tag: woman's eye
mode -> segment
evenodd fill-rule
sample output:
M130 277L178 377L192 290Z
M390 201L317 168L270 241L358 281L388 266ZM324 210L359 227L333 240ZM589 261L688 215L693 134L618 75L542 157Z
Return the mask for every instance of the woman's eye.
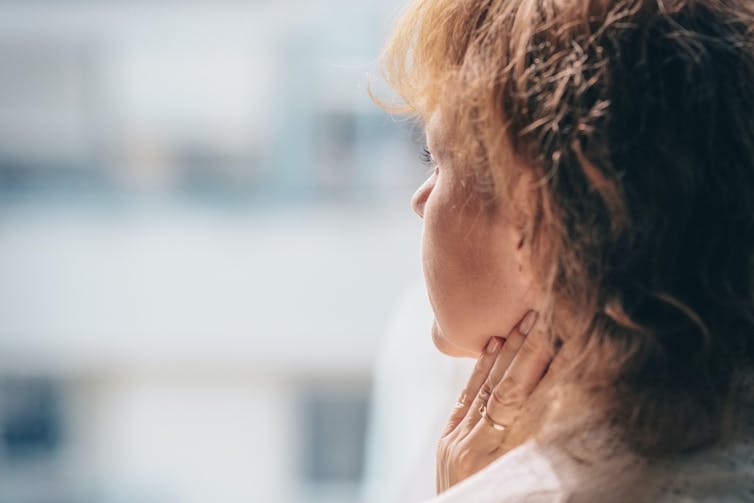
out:
M430 176L437 173L438 167L433 158L431 153L425 145L422 150L420 157L422 162L427 168L426 176Z

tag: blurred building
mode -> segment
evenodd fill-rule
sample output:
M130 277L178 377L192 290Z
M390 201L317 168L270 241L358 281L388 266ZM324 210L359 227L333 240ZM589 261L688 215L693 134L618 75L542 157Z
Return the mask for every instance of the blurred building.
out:
M379 0L184 1L68 0L64 1L0 1L0 503L175 502L352 502L359 493L373 358L393 305L403 288L419 276L419 222L409 211L408 199L419 179L417 132L384 114L367 98L366 85L399 2Z

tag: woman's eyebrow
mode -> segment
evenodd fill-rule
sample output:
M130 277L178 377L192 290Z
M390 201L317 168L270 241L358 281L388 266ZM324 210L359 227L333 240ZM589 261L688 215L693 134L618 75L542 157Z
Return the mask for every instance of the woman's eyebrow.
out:
M446 153L442 146L443 141L448 133L445 129L445 125L441 120L439 116L434 115L425 125L424 131L425 135L425 144L435 159L436 160L444 158Z
M433 146L429 140L429 136L427 135L425 135L424 140L424 144L426 148L429 152L433 152Z
M430 135L427 133L425 133L425 145L432 157L435 161L441 156L441 152L436 149L434 142L430 141Z

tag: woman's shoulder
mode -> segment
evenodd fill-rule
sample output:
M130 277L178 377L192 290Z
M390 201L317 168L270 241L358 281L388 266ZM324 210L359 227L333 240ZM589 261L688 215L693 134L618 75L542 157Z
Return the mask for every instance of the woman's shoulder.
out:
M747 501L754 502L754 372L749 372L740 375L734 387L734 398L730 416L729 433L720 443L690 454L653 463L652 468L658 475L662 483L661 489L669 501L680 499L699 501Z
M721 447L709 448L691 455L655 464L643 462L630 456L614 458L598 464L584 463L558 448L542 445L532 440L506 454L481 471L427 503L511 503L526 502L661 501L665 502L698 501L754 501L754 443L740 441Z

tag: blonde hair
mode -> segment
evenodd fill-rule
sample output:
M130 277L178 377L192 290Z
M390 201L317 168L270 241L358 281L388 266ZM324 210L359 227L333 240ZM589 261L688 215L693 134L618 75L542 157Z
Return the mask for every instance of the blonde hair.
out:
M657 456L696 448L722 438L734 371L752 367L754 352L751 267L754 238L754 9L746 0L416 0L407 8L387 46L383 60L384 76L403 101L385 108L425 120L440 111L451 132L443 149L452 152L455 165L462 166L480 196L494 206L511 202L513 183L524 171L536 175L529 199L528 230L539 280L549 294L545 317L554 346L570 347L574 355L554 392L565 397L582 396L612 424L616 425L636 452Z

